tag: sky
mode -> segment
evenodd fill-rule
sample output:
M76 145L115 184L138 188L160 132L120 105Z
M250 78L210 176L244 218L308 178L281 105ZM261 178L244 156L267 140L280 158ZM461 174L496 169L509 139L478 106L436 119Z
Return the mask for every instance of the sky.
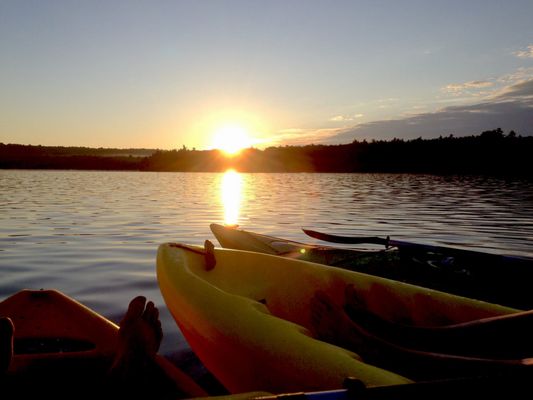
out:
M360 1L270 0L224 1L190 0L160 1L0 0L0 142L40 145L168 149L185 147L201 149L212 148L215 132L233 125L253 136L253 146L351 142L357 140L473 135L499 127L506 132L513 130L522 135L533 135L533 0Z

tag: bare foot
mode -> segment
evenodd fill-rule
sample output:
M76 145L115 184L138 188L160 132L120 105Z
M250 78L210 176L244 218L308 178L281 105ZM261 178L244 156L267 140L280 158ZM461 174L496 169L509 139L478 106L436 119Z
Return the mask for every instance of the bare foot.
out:
M155 356L158 350L162 340L163 334L159 317L159 311L151 300L146 304L146 298L142 296L138 296L131 301L124 317L120 323L119 338L119 346L124 353L129 352L141 352L151 357Z
M2 317L0 320L0 376L6 373L8 369L12 359L13 355L13 345L14 327L12 322L10 318L6 317Z
M109 388L120 398L128 397L157 399L164 398L202 397L207 396L206 392L189 377L167 360L157 355L163 336L158 310L152 301L146 302L145 296L138 296L131 301L124 317L120 323L116 356L108 377Z
M137 376L141 376L145 375L145 370L150 368L161 343L163 335L158 310L150 300L147 304L145 296L138 296L131 301L124 317L120 323L116 357L111 370L111 374L123 379L129 379Z

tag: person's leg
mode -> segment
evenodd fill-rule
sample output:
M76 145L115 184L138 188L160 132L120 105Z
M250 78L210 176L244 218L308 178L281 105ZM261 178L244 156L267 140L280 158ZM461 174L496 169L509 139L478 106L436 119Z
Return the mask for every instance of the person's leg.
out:
M157 355L163 336L158 310L152 301L146 302L146 297L138 296L131 301L124 317L120 323L117 351L115 359L109 372L109 386L119 395L148 396L147 398L170 398L207 396L206 392L184 373L168 361Z
M131 301L127 311L120 323L116 355L110 371L110 375L114 380L132 383L140 379L139 383L145 380L147 373L153 369L155 356L159 348L162 338L162 331L160 322L158 318L158 311L152 302L146 303L146 298L142 296L138 296Z
M163 336L158 310L151 301L146 304L146 298L142 296L138 296L131 301L127 311L120 323L117 351L111 372L118 375L123 374L137 373L137 369L143 366L154 358L159 348Z

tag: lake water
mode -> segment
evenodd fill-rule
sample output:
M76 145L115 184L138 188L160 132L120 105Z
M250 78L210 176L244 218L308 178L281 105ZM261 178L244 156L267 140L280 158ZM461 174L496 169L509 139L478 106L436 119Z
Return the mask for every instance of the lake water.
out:
M389 235L394 239L406 240L523 256L533 256L533 182L529 181L474 177L441 177L428 175L390 174L247 174L104 172L94 171L5 171L0 171L0 300L23 288L56 288L73 297L114 321L119 320L132 297L141 294L153 300L160 309L165 336L161 352L175 359L187 356L188 347L165 307L156 282L155 260L158 244L169 241L202 244L207 238L218 244L209 230L209 223L238 223L242 228L311 243L318 242L303 235L301 227L348 235Z

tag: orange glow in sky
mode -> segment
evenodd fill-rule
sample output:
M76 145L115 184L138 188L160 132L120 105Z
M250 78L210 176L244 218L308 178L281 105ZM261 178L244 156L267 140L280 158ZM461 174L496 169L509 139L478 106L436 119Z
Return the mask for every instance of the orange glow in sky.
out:
M177 149L184 147L202 150L213 149L213 135L217 132L216 146L230 154L250 145L247 134L256 147L321 144L347 144L357 141L471 136L496 127L522 135L531 136L531 105L533 94L533 1L525 1L477 1L389 1L386 7L375 1L213 1L112 1L102 2L57 0L28 2L20 1L0 1L0 142L49 146L73 146L114 148ZM486 21L498 21L500 30ZM366 32L372 32L371 40L366 40Z

